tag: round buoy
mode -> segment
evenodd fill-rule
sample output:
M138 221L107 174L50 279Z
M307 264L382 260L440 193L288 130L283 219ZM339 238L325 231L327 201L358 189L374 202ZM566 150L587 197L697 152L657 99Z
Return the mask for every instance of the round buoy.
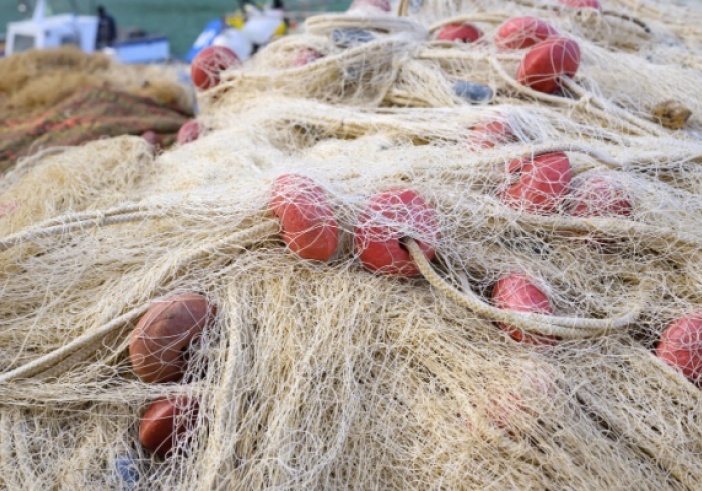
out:
M149 130L148 130L143 133L142 133L141 137L151 145L156 146L161 144L161 137L153 131Z
M391 5L390 0L354 0L348 9L349 11L359 9L365 9L369 8L386 12L391 12Z
M669 365L679 370L691 381L699 385L702 381L702 312L696 312L681 317L670 324L663 333L656 349L656 354Z
M552 309L548 297L526 276L522 274L511 274L499 279L493 289L492 297L495 304L499 309L514 310L520 312L525 312L545 314L552 314ZM528 333L516 327L500 323L500 327L510 334L514 340L534 345L554 345L558 339L554 336Z
M557 0L560 4L566 7L578 9L589 8L599 10L603 9L602 8L600 0Z
M559 79L564 76L573 77L579 68L580 60L580 49L578 44L573 40L561 37L551 37L533 46L523 58L518 70L517 81L521 84L543 93L551 94L559 90L560 86Z
M469 146L474 149L487 149L513 141L516 139L511 127L506 121L493 120L478 123L472 130L469 139Z
M462 24L448 24L442 27L436 36L436 41L451 41L467 43L475 42L483 36L483 32L478 28L472 24L468 23L464 23Z
M200 135L202 129L200 123L195 120L189 120L181 126L178 132L177 137L177 143L180 145L184 145L198 139Z
M172 400L163 398L156 401L149 406L141 418L139 433L140 443L149 451L164 458L178 442L179 437L195 428L198 412L198 407L197 403L185 397Z
M191 77L194 84L198 89L203 90L217 86L220 82L220 73L227 69L241 64L240 60L232 50L224 46L211 46L202 50L193 60L191 66Z
M615 216L628 217L632 215L632 201L624 187L605 174L597 174L581 179L576 179L573 184L574 188L568 211L570 215L580 217L600 217Z
M406 237L415 239L427 259L433 259L435 252L435 246L440 237L439 218L435 210L413 189L393 189L373 196L365 210L360 214L355 232L355 246L361 261L367 269L382 273L403 276L414 276L420 273L417 267L401 240Z
M561 152L556 152L515 160L509 163L507 170L510 177L514 176L517 180L506 189L502 195L502 200L509 206L517 210L546 215L556 213L559 206L568 192L571 180L570 162L566 154Z
M551 406L556 395L556 378L553 372L544 367L524 366L524 369L509 373L513 378L507 387L496 387L488 393L488 404L485 411L492 422L499 428L518 435L526 422L533 424L538 417L542 415L542 410Z
M197 294L178 294L156 304L141 317L132 334L129 347L130 359L134 370L141 380L151 383L162 383L180 380L187 367L187 351L194 339L198 337L205 327L209 325L216 315L216 307L204 296Z
M293 67L299 67L304 66L313 62L319 59L323 56L320 52L310 47L306 47L298 50L292 64Z
M552 36L558 35L556 29L546 22L538 18L529 16L512 18L503 23L499 28L495 36L495 43L498 48L504 50L516 50L530 47Z
M281 227L281 237L288 247L301 258L306 259L324 261L329 260L334 254L338 245L338 228L333 207L322 188L311 178L297 174L284 174L277 178L273 186L270 208L280 221Z

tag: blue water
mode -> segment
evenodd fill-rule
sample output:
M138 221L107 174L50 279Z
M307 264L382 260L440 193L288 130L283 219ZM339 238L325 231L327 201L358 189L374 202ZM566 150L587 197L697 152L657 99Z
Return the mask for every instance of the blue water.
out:
M96 5L101 4L115 17L119 27L137 27L149 32L155 32L168 36L171 43L171 50L174 55L181 56L185 54L208 21L229 12L235 11L239 3L235 0L73 0L83 14L94 13ZM320 8L327 10L344 10L351 0L314 1L308 0L286 0L285 4L288 11L305 10L316 10ZM17 0L0 0L0 32L6 32L6 23L12 21L19 20L24 17L16 8ZM50 2L56 11L69 11L72 0L54 0Z

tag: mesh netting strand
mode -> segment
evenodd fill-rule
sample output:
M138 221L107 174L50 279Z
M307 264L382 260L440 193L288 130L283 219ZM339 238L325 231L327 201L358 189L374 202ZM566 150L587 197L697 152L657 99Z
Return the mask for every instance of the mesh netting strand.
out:
M669 323L702 309L702 217L700 12L658 1L605 0L601 10L568 8L555 1L427 1L396 4L400 17L372 6L307 19L305 32L272 42L247 63L218 74L218 84L199 93L201 135L193 141L159 153L138 137L101 140L80 147L45 150L22 161L0 184L0 254L1 270L0 481L5 489L575 489L697 489L702 479L702 396L691 380L656 356L656 346ZM184 293L202 295L217 311L179 356L186 369L178 382L146 383L136 376L131 355L134 327L148 310ZM551 94L525 85L519 71L528 49L504 51L494 44L500 25L517 15L537 17L580 47L578 72L558 79ZM174 450L161 456L140 445L141 418L165 397L174 412L167 437ZM471 22L483 35L472 44L434 40L443 26ZM544 78L568 62L567 46L552 49ZM339 229L331 251L317 250L319 236Z

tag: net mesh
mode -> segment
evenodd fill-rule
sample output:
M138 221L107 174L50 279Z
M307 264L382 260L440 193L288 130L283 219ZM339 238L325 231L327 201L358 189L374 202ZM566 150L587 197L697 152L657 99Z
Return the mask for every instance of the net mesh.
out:
M273 42L249 63L218 74L220 84L199 93L201 135L196 140L159 153L141 138L123 137L46 151L21 161L1 182L0 402L0 481L6 489L370 489L696 489L702 479L702 400L696 383L702 370L700 351L702 176L698 93L702 90L698 61L700 12L665 2L606 0L600 9L564 7L558 2L426 1L396 5L401 17L366 4L343 14L309 18L304 33ZM498 50L494 36L504 22L516 16L538 17L579 48L577 73L565 74L576 54L548 40L533 74L557 83L549 94L521 84L518 74L530 49ZM132 343L151 340L149 363L175 359L185 367L179 381L145 383L135 373ZM474 43L434 41L441 26L470 21L484 34ZM211 308L180 303L180 312L134 328L154 307L168 311L181 294L195 294ZM158 332L175 318L199 327L192 339ZM671 360L660 347L666 339L678 348ZM667 326L677 322L683 333L676 339Z

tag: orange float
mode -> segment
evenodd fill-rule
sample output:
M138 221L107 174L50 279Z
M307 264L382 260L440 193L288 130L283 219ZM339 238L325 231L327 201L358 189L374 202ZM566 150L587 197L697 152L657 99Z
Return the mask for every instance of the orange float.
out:
M569 159L564 152L556 152L515 160L509 163L507 171L510 176L515 176L516 182L508 186L502 195L503 202L512 208L527 212L546 215L556 213L558 209L568 192L571 180L571 168Z
M498 48L504 50L516 50L530 47L550 37L557 35L556 29L546 22L538 18L529 16L512 18L503 23L499 28L495 36L495 43Z
M494 120L479 123L472 129L469 140L469 146L474 149L485 149L494 148L495 146L505 144L516 140L515 136L509 124L502 121Z
M299 67L304 66L317 60L318 59L324 57L321 53L313 48L308 47L306 48L302 48L297 51L295 58L293 61L293 67Z
M148 130L143 133L142 132L141 138L142 138L146 141L153 146L156 146L161 144L161 138L158 134L151 130Z
M624 188L606 175L593 175L576 182L573 190L569 208L569 215L580 217L598 217L617 216L628 217L632 215L632 201Z
M141 317L132 333L129 348L130 359L134 370L141 380L151 383L162 383L176 381L182 377L187 367L187 351L192 343L212 321L216 314L216 307L204 296L197 294L178 294L156 304Z
M436 41L451 41L467 43L475 42L483 36L483 32L478 28L472 24L468 23L464 23L462 24L448 24L442 27L436 36Z
M338 225L335 217L334 210L323 189L311 178L298 174L284 174L277 178L273 186L270 208L280 221L281 227L281 237L288 247L301 258L306 259L324 261L329 260L334 254L337 248L339 239Z
M177 443L180 437L195 427L197 421L198 411L197 403L187 398L183 397L173 400L163 398L156 401L149 406L141 418L139 433L139 441L147 450L162 457L166 457Z
M696 312L684 316L674 321L665 329L657 346L656 351L657 356L674 368L680 371L692 382L698 385L702 384L702 312Z
M499 279L493 289L492 297L495 304L498 308L523 312L546 314L552 314L552 308L548 297L524 274L511 274ZM514 340L534 345L554 345L558 339L554 336L528 333L516 327L500 323L500 327L507 332Z
M180 145L184 145L198 139L200 135L202 128L199 122L195 120L189 120L181 126L178 132L177 137L177 143Z
M488 396L489 404L486 409L486 414L497 427L512 434L518 434L520 420L536 421L540 415L538 410L548 406L556 396L556 387L555 376L548 370L534 367L534 369L514 374L516 378L511 385L498 391L490 391Z
M198 89L203 90L217 86L220 82L220 73L225 70L241 64L237 55L229 48L222 46L211 46L202 50L193 60L191 66L191 76L193 83Z
M404 237L414 238L427 259L432 260L435 254L435 245L440 238L439 218L436 212L418 192L412 189L393 189L377 194L371 198L368 205L358 218L358 224L355 231L355 247L364 266L371 271L400 276L414 276L420 273L409 253L402 243Z
M560 77L573 77L579 68L581 55L579 45L573 40L561 37L551 37L531 47L523 58L518 70L517 79L519 83L537 91L549 94L557 92L560 88Z

